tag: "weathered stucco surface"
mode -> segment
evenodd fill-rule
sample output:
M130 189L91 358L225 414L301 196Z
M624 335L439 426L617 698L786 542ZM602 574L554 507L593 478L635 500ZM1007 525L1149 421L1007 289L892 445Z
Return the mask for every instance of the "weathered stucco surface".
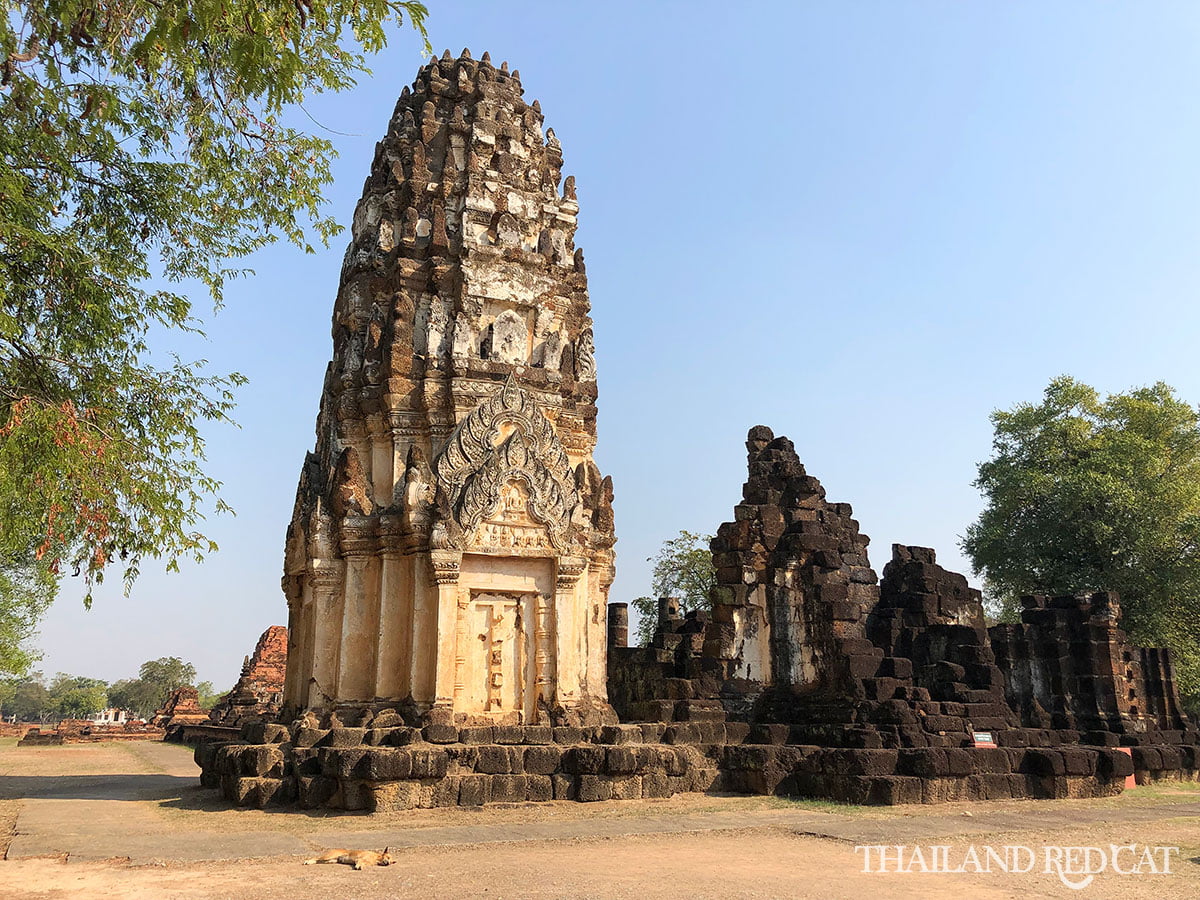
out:
M613 574L612 486L591 461L596 439L596 375L586 276L574 239L578 206L572 177L562 181L562 150L552 130L544 130L540 106L524 102L518 74L466 55L432 61L403 92L377 153L354 219L333 316L334 353L322 393L315 450L306 458L287 540L284 586L289 606L290 657L285 694L287 710L381 707L407 700L439 721L574 724L612 719L605 700L606 601Z

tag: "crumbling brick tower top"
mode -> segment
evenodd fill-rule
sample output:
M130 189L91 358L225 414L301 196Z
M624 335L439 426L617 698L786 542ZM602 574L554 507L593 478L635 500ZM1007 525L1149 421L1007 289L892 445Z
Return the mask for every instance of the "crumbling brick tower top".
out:
M305 462L287 543L284 585L291 612L292 658L286 694L290 709L413 700L419 708L533 722L554 709L604 708L606 595L613 576L611 486L591 461L596 438L596 365L583 257L573 244L578 208L573 177L562 179L562 151L537 102L525 103L518 72L464 54L429 62L401 95L356 209L333 316L334 353L322 395L316 446Z
M288 633L284 626L270 626L259 638L252 654L245 659L239 679L233 689L219 699L209 714L210 721L218 725L237 726L247 721L272 719L278 714L282 700L287 661Z

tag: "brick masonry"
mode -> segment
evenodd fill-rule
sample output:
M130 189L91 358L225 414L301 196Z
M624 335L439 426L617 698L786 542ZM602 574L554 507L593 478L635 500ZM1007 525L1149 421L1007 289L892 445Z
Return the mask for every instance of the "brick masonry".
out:
M209 713L209 720L213 725L240 726L243 722L255 720L272 720L278 715L282 702L287 662L288 632L284 626L270 626L260 637L251 656L246 658L238 681L232 690L220 698Z

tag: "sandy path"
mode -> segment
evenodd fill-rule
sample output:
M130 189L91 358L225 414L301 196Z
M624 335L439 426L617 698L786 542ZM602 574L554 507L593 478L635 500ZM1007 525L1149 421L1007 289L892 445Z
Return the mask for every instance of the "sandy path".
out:
M32 860L1 864L5 884L13 898L174 898L245 898L249 900L314 900L318 898L463 897L527 898L571 897L652 900L659 898L844 898L858 900L874 895L891 898L1025 898L1078 896L1132 900L1200 897L1200 864L1180 863L1192 870L1179 874L1137 878L1109 875L1078 894L1065 888L1054 875L866 874L852 845L771 829L691 835L639 836L602 840L413 849L399 852L394 866L357 872L343 866L300 866L298 859L150 867Z
M196 786L196 770L185 748L162 744L111 744L20 750L0 747L0 798L20 798L21 810L8 861L0 863L0 896L6 898L235 898L506 897L658 898L663 897L908 897L972 898L1085 896L1145 900L1200 896L1200 789L1189 785L1148 788L1106 801L1021 802L868 809L760 798L685 796L669 800L600 804L535 804L405 812L378 816L229 809ZM1067 890L1054 874L866 874L855 843L949 844L960 857L968 844L1099 845L1134 842L1180 846L1171 875L1102 876L1082 894ZM380 848L392 844L398 864L359 873L342 866L303 867L299 862L315 848L336 846Z

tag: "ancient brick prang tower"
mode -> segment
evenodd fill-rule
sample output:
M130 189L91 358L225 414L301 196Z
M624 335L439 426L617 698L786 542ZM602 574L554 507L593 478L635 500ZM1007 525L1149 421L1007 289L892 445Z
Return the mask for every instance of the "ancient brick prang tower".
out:
M562 151L537 102L525 103L518 74L464 54L430 62L400 97L356 210L333 315L333 353L321 399L315 450L306 457L287 539L284 586L289 606L290 647L285 699L289 711L392 706L406 700L429 721L575 724L611 719L605 692L606 597L613 575L612 485L591 460L596 440L596 371L584 259L574 245L577 207L573 177L562 180Z

